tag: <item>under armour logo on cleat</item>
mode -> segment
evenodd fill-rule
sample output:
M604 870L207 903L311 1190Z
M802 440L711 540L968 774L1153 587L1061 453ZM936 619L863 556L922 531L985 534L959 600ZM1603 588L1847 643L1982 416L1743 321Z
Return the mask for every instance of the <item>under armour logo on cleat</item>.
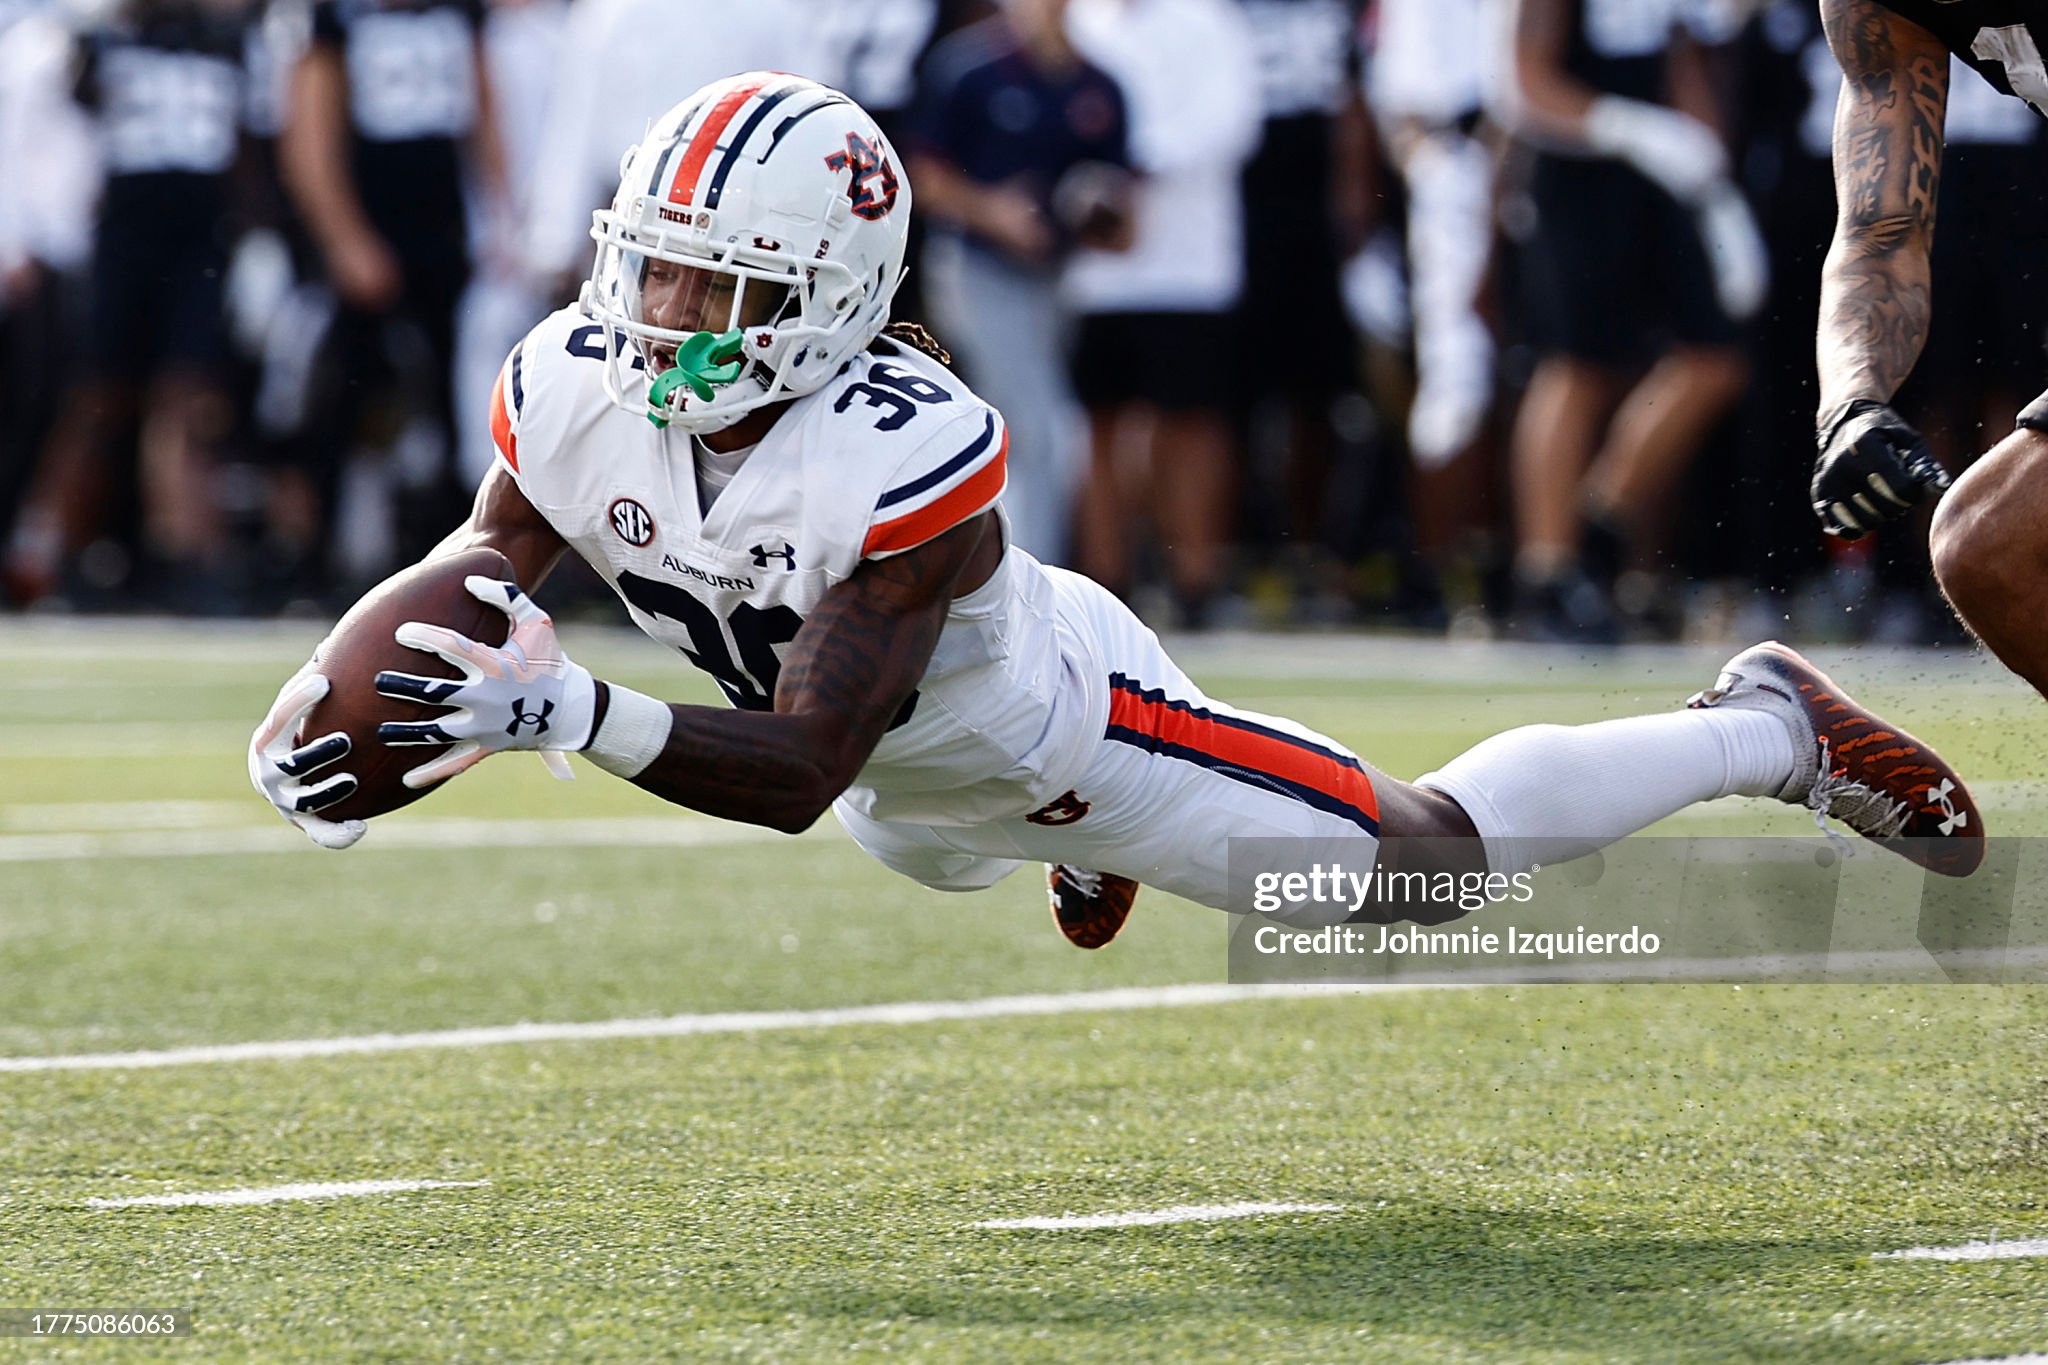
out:
M1940 785L1930 792L1931 799L1939 805L1944 816L1940 826L1940 834L1944 836L1952 834L1956 829L1967 827L1969 822L1968 812L1958 810L1950 796L1956 786L1952 779L1944 778Z
M512 703L513 719L506 729L506 734L517 737L522 725L532 725L536 736L543 734L549 729L548 718L554 708L554 702L544 700L539 713L525 711L525 702L523 696Z

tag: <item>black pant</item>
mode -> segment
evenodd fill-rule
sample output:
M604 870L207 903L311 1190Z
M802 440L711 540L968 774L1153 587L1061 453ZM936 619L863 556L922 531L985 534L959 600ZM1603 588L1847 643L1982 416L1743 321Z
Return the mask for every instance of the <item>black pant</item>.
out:
M388 446L412 419L423 418L440 430L440 462L426 479L410 479L398 489L398 549L402 563L418 559L460 521L470 501L458 473L453 418L453 367L457 310L467 279L467 268L443 263L431 270L408 262L402 300L388 312L375 313L342 306L335 315L322 346L298 441L298 462L315 478L331 525L342 469L350 452L359 445Z

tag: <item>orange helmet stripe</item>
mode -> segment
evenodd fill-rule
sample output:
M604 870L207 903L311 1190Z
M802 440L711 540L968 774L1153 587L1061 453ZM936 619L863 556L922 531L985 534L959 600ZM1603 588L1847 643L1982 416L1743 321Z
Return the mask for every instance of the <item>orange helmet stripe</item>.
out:
M719 139L745 104L768 84L768 78L737 87L718 100L691 141L673 179L668 197L669 202L687 206L692 204L696 184L717 145Z

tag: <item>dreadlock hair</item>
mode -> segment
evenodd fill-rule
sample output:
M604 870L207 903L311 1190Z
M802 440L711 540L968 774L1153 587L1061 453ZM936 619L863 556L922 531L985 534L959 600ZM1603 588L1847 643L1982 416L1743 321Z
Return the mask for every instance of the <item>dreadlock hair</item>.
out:
M951 355L923 325L914 322L900 321L889 324L884 330L883 335L899 343L921 352L941 364L950 367L952 363Z

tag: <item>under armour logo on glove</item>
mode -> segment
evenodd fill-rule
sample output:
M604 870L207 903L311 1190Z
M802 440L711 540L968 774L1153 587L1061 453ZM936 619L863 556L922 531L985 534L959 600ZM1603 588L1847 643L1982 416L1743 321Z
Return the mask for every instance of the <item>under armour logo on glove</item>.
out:
M448 779L492 753L510 749L556 751L581 749L589 742L595 717L596 685L588 670L564 657L549 616L515 584L472 575L463 581L468 594L506 614L510 630L503 647L489 646L433 623L405 622L393 634L398 643L453 664L462 676L454 680L388 670L378 673L374 682L379 695L449 708L427 721L382 721L376 735L385 746L442 746L443 753L403 775L405 786L417 790ZM550 765L559 777L569 770L558 757Z
M554 710L554 703L544 699L539 712L530 712L525 709L525 698L521 697L512 702L513 719L506 729L508 736L517 736L522 725L532 725L534 737L545 734L548 729L548 718Z

